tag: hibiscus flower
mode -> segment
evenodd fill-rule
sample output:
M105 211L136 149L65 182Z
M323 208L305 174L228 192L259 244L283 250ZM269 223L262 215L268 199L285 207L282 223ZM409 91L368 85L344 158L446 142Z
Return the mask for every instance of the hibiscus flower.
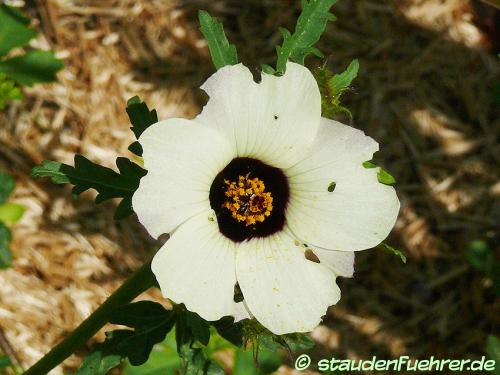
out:
M341 296L335 277L352 277L354 267L354 252L376 246L386 237L394 225L399 209L399 202L393 187L378 183L377 168L367 169L362 166L378 149L378 143L358 129L321 117L321 96L315 79L306 67L289 62L284 75L279 77L263 73L259 83L255 82L249 70L241 64L223 67L210 77L202 87L210 99L196 119L171 119L154 124L144 131L139 140L143 149L144 164L147 172L133 198L133 207L140 221L154 238L168 232L171 236L154 257L152 268L164 296L211 321L228 315L240 319L253 317L275 334L310 331L319 324L328 307L337 303ZM241 291L242 299L235 298L235 290Z

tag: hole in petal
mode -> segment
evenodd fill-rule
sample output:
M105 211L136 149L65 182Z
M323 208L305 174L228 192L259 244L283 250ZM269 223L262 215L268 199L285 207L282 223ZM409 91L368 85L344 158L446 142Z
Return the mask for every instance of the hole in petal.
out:
M332 192L334 191L336 187L336 183L332 181L329 185L327 189L328 192Z
M233 301L237 303L241 302L245 299L244 298L243 294L240 288L238 283L236 283L234 287Z
M307 249L304 253L306 259L313 262L318 263L320 263L320 261L318 257L314 253L311 249Z
M275 114L274 117L275 121L276 120L279 118L277 114Z

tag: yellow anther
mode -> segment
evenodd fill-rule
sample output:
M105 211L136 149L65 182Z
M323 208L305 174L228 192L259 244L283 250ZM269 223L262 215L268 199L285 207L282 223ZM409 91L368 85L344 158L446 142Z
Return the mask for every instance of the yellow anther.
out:
M271 214L273 207L272 203L273 199L270 192L265 192L265 183L258 178L249 178L250 172L244 176L240 175L237 182L233 181L225 180L226 187L225 195L229 199L224 203L224 207L230 211L233 218L241 222L245 222L246 226L253 225L258 222L262 222Z

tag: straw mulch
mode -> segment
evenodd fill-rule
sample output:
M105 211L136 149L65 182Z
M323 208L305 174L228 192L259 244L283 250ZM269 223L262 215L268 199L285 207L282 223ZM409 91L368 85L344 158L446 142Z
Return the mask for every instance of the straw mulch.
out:
M342 281L343 300L331 310L325 323L312 334L319 344L312 355L317 357L358 358L392 358L404 354L416 358L431 357L475 358L483 355L486 334L499 331L500 306L486 280L469 267L463 256L464 247L475 238L498 244L500 215L500 116L490 91L500 79L500 65L491 52L495 45L494 34L475 19L476 11L468 0L406 0L402 1L344 0L334 7L338 20L329 26L320 46L333 70L342 70L352 58L360 58L361 70L354 86L344 99L354 116L354 124L379 141L382 150L374 158L397 178L402 210L390 242L399 246L409 255L408 264L403 265L394 256L374 250L357 255L356 278ZM69 188L29 179L30 168L47 158L71 163L74 153L81 153L95 161L111 167L117 155L130 156L126 148L133 139L124 109L127 98L137 94L158 111L160 118L196 116L205 100L197 88L213 70L205 44L197 28L196 11L204 7L222 19L232 42L236 43L242 61L251 66L274 61L274 47L280 40L278 26L293 27L301 2L288 0L215 1L197 0L42 0L29 3L25 9L34 19L41 35L34 44L39 47L54 49L66 63L57 83L26 89L26 99L0 114L0 169L8 169L18 180L13 200L28 207L24 218L14 227L14 268L0 272L0 326L20 362L27 368L84 319L157 247L133 217L117 223L112 220L113 202L95 206L91 192L73 202ZM65 361L64 370L71 372L79 365L83 351ZM495 12L481 7L481 14L499 19ZM144 298L160 298L154 291ZM52 374L63 374L61 366Z

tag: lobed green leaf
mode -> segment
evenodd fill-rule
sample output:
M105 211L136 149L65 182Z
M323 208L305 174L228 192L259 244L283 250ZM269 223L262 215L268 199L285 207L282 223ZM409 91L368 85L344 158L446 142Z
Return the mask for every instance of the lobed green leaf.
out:
M147 172L138 165L126 158L121 157L117 158L116 163L119 173L111 169L92 162L81 155L77 154L75 157L75 167L53 161L44 161L41 165L34 168L31 173L32 177L50 177L54 183L60 184L69 182L74 185L73 190L73 195L78 195L89 189L95 189L98 193L96 200L96 204L114 198L123 198L118 206L115 213L115 219L121 219L129 215L133 212L132 207L132 197L139 185L139 181Z
M76 375L104 375L111 369L117 366L126 358L135 366L141 365L147 361L155 344L162 342L175 323L174 313L163 308L160 304L149 301L142 301L134 303L127 304L114 311L110 319L110 323L128 326L134 329L123 329L106 332L107 338L103 343L96 344L90 354L86 356Z
M359 63L357 60L353 60L349 65L345 71L339 74L333 74L326 66L326 65L316 70L314 74L320 90L322 99L322 116L329 118L333 118L336 113L346 113L351 119L352 116L349 110L345 107L341 105L341 98L344 92L348 89L352 82L356 78L359 68Z
M125 357L117 350L118 345L124 337L129 337L128 330L117 330L106 333L106 340L93 346L91 353L84 357L82 363L76 373L76 375L105 375L112 369L118 366Z
M227 65L234 65L238 63L237 51L235 46L229 43L224 31L222 23L218 21L207 12L200 9L198 15L200 26L200 30L204 36L208 43L209 50L211 55L212 61L216 69L219 69Z
M157 112L154 109L150 111L148 107L137 95L128 100L126 110L132 125L131 129L137 139L139 139L140 135L151 125L158 122ZM142 146L136 141L129 146L129 150L138 156L142 156Z
M328 86L330 91L330 95L334 96L339 95L350 86L352 82L357 76L359 68L359 63L357 59L354 59L349 65L344 72L338 74L334 74L328 81Z
M162 342L175 323L175 317L174 312L166 310L158 303L147 301L132 303L124 306L118 310L111 316L110 323L124 325L134 328L134 331L130 330L125 330L128 334L120 333L123 337L116 345L116 350L129 360L132 365L136 366L146 362L155 344Z
M49 177L53 183L57 184L61 184L70 183L69 178L66 174L62 169L64 164L54 161L49 160L45 160L39 165L34 167L31 172L31 177L38 178Z
M228 317L230 316L222 318L217 321L211 323L212 325L217 331L219 335L237 347L241 347L243 344L243 332L242 323L234 321L234 317Z
M140 302L131 303L124 305L112 313L110 321L111 323L116 324L123 325L137 329L145 329L156 324L170 318L171 316L171 311L166 310L161 304L150 301L138 301Z
M197 341L204 345L208 344L210 337L210 326L208 322L201 318L198 314L189 311L185 309L184 305L175 305L175 311L177 319L176 328L176 342L179 353L181 353L185 345L191 346L191 344Z
M157 375L176 374L178 369L180 368L180 361L175 344L175 332L170 332L162 343L156 345L153 349L147 362L139 366L133 366L128 363L124 364L123 373L125 375Z
M4 4L0 4L0 57L5 55L14 48L24 46L32 39L37 36L37 32L33 29L29 27L30 22L29 18L25 17L18 9Z
M20 83L20 84L30 86L36 83L49 82L54 81L56 72L63 68L63 64L62 61L56 58L53 52L49 51L34 50L26 53L26 54L14 57L0 62L0 71L6 74L12 79Z
M312 54L322 57L321 52L313 47L319 40L325 29L327 22L335 20L334 16L330 11L331 7L335 4L337 0L305 0L302 2L303 8L301 14L298 19L293 35L287 29L280 29L284 38L282 46L277 46L278 57L276 71L281 74L285 71L288 59L303 65L307 55Z
M207 358L204 352L201 348L195 348L185 345L184 345L179 353L181 358L181 374L188 375L226 375L226 372L216 363Z

